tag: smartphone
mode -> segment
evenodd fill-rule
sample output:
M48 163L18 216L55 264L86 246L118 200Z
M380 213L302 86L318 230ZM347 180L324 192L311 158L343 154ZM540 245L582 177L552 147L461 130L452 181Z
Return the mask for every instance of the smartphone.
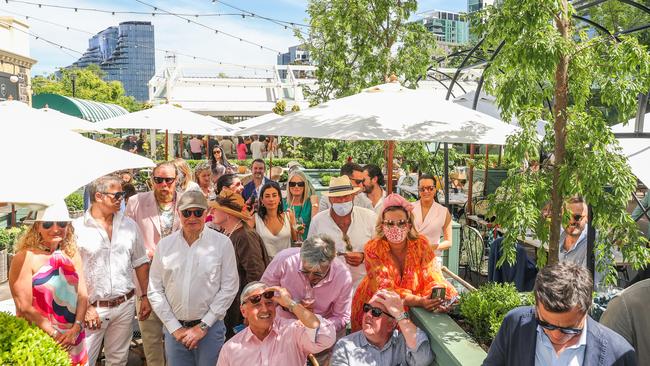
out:
M434 287L432 290L430 298L433 299L442 299L444 300L446 292L446 288L444 287Z
M250 212L255 212L255 205L256 197L253 193L249 199L247 205Z

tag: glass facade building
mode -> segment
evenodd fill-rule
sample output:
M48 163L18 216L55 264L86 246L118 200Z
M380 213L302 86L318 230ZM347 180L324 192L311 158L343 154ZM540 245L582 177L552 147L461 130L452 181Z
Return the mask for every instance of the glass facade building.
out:
M421 18L417 22L424 25L427 30L434 34L438 42L448 45L457 45L467 43L469 38L468 31L469 30L468 23L460 14L452 12L434 10L432 11L420 14Z
M117 26L110 27L100 32L89 40L89 47L80 59L70 66L82 68L95 63L106 73L105 80L109 81L114 80L120 81L124 87L126 94L141 102L149 100L148 89L148 83L155 73L155 60L154 27L150 22L131 21L121 23Z

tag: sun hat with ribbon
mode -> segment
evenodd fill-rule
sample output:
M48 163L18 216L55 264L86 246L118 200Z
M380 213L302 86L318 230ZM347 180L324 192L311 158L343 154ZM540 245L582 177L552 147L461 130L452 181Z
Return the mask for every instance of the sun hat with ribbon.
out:
M57 222L71 222L72 220L69 215L69 212L66 203L62 200L48 207L43 210L38 211L35 219L29 220L25 220L25 223L30 224L37 222L44 222L48 221Z
M222 190L218 197L217 197L215 201L210 201L208 204L210 207L220 211L236 217L242 220L249 220L251 217L246 210L246 205L243 197L239 194L226 190Z
M323 192L322 195L328 197L340 197L345 196L359 192L362 189L359 187L353 187L349 177L345 175L338 177L332 177L330 181L329 187L327 192Z

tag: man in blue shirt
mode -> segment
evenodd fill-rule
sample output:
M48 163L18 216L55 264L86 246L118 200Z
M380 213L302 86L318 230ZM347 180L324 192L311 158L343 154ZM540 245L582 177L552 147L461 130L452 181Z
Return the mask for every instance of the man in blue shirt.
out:
M252 180L245 185L242 194L243 198L247 201L254 195L257 200L259 197L259 192L262 186L271 180L265 177L266 169L264 160L260 159L254 159L251 165L252 176Z
M534 291L536 302L535 307L518 307L507 314L492 344L483 365L533 365L537 366L558 365L579 366L583 365L616 366L636 365L635 351L625 339L611 330L593 320L587 313L592 303L593 282L589 270L570 261L542 268L536 279Z

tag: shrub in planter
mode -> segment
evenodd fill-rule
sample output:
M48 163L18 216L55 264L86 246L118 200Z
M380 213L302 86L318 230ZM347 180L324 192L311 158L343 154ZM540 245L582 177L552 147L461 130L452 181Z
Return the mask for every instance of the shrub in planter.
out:
M65 202L70 212L79 211L83 211L84 209L84 201L83 194L78 192L74 192L67 197L65 198Z
M48 335L35 325L31 325L23 319L15 317L8 313L0 312L0 365L38 365L59 366L70 365L70 360L68 354Z
M480 342L489 344L498 331L506 314L511 310L517 307L534 304L534 298L532 293L519 293L513 284L507 283L489 283L474 291L466 292L461 294L458 308L462 317L470 327L470 331L475 338Z
M14 253L14 247L18 240L27 229L28 226L23 226L18 227L6 228L0 228L0 250L7 249L9 253Z

